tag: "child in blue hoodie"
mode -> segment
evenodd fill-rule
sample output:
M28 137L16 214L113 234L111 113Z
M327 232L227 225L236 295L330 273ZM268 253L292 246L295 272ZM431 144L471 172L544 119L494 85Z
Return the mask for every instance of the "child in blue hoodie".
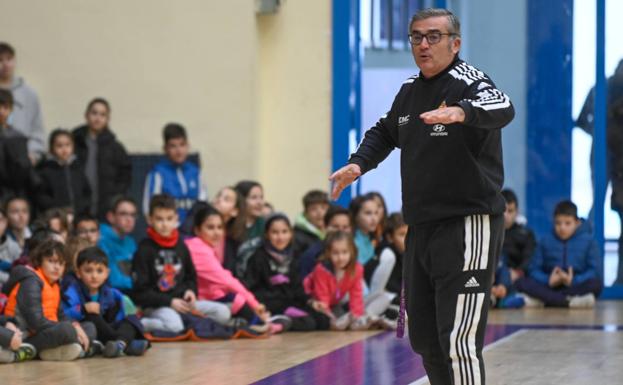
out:
M599 274L599 267L601 258L597 242L593 239L590 228L588 223L578 218L576 205L570 201L563 201L557 204L554 213L554 232L544 237L538 245L529 268L529 276L519 279L516 283L518 290L526 294L526 306L545 306L578 308L585 307L594 307L595 297L599 295L603 287Z
M63 309L66 314L75 321L88 321L93 323L97 331L98 339L106 344L102 354L106 357L111 358L125 355L142 356L150 345L144 338L142 325L136 316L126 315L124 311L122 293L106 284L109 274L108 259L105 253L97 247L89 247L79 252L76 262L76 275L78 279L74 280L64 289L63 298Z

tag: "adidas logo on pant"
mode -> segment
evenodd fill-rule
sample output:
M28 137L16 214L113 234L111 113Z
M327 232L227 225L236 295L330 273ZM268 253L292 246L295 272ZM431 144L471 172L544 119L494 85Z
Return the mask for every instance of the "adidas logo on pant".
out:
M480 286L477 280L472 276L467 282L464 286L466 288L473 288L478 287Z

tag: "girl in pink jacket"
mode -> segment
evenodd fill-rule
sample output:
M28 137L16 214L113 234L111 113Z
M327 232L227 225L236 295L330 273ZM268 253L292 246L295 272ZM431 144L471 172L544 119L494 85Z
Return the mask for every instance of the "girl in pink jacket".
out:
M195 237L186 240L185 242L190 252L197 274L198 299L210 300L231 303L231 311L235 317L243 319L251 326L258 326L260 330L265 324L268 329L268 320L269 314L263 304L259 303L251 292L247 290L241 282L233 276L231 272L223 267L223 256L218 252L222 249L221 245L225 240L224 220L220 213L212 207L208 206L198 211L195 216L193 229Z

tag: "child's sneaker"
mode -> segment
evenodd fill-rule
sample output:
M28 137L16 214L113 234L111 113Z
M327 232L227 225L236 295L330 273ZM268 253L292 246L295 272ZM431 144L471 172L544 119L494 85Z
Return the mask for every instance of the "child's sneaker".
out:
M257 324L249 325L249 328L254 331L258 333L263 334L268 332L272 329L271 328L269 323L264 323L262 324Z
M369 330L374 321L370 316L365 315L352 320L354 321L350 323L350 330L357 331Z
M343 331L347 329L351 323L352 319L350 313L348 313L336 319L331 319L330 329L333 330L339 331Z
M284 330L284 328L282 324L276 323L270 323L270 334L278 334L283 332Z
M226 326L232 327L237 329L242 328L248 326L248 322L246 319L239 317L233 317L227 322Z
M516 309L524 307L526 303L525 298L519 295L511 295L504 298L500 299L498 306L499 308L508 309Z
M569 300L569 307L572 308L593 308L595 304L595 296L591 293L588 294L579 296L572 296L568 298Z
M283 328L281 332L285 332L289 330L292 324L292 320L289 316L283 315L276 315L269 318L268 323L277 324L281 324Z
M83 350L81 345L77 343L73 343L54 348L42 350L39 354L40 359L46 361L72 361L77 359L83 354Z
M494 308L498 305L497 304L498 301L496 296L492 294L490 294L490 308Z
M0 363L11 363L15 361L15 354L12 350L4 349L0 347Z
M544 302L540 300L525 294L520 294L520 296L524 299L525 307L528 308L540 308L544 307Z
M124 355L124 351L126 348L126 342L119 340L114 341L108 341L105 346L103 350L102 355L107 358L114 358L119 357Z
M98 340L94 340L90 343L88 351L84 352L83 353L80 358L91 358L97 355L101 355L102 354L104 350L104 346L102 342Z
M145 340L132 340L128 345L125 350L125 354L129 356L142 356L150 346L149 341Z
M14 362L22 362L31 360L35 358L37 354L36 348L32 345L27 343L22 343L18 349L15 353L15 357Z
M375 325L384 330L388 330L395 331L397 328L397 320L393 320L389 319L386 317L382 316L375 321Z

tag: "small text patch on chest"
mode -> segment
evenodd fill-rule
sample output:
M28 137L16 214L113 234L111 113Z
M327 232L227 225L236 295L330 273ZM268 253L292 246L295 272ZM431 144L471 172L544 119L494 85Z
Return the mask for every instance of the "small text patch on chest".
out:
M398 126L400 126L408 124L410 116L411 115L408 115L404 116L400 116L398 119Z
M436 124L432 126L432 131L430 134L430 136L436 137L443 136L448 136L448 133L445 126L441 124Z

